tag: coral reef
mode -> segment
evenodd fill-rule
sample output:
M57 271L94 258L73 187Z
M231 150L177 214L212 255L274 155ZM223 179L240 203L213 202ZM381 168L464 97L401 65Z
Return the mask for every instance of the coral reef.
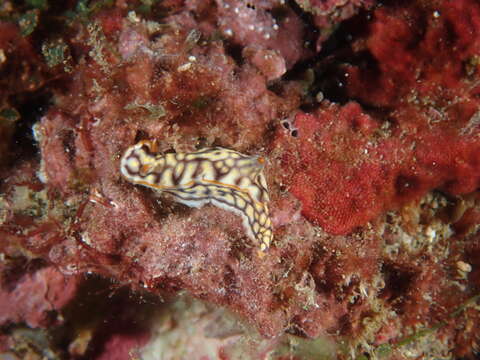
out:
M0 3L0 243L0 352L8 358L153 359L162 348L164 358L251 358L294 359L390 357L394 359L472 357L478 348L480 280L480 130L478 93L480 33L480 6L474 0L387 2L356 0L329 1L235 0L195 1L75 1L62 4L39 0ZM190 207L125 180L121 173L121 156L137 142L154 139L158 153L192 153L202 148L223 147L252 157L261 155L269 191L273 241L263 257L256 254L259 244L245 234L240 217L216 206Z

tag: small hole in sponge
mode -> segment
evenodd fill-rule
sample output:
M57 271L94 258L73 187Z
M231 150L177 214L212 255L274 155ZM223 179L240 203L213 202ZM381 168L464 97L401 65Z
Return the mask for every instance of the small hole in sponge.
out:
M419 179L414 176L400 174L397 178L395 184L395 188L398 196L407 197L411 196L415 193L419 191L418 190L421 186Z

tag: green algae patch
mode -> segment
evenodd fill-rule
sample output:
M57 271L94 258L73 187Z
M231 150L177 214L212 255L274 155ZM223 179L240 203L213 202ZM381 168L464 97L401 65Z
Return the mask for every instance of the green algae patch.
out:
M38 24L39 20L39 9L34 9L36 10L32 10L28 11L19 18L18 22L19 28L20 26L21 34L22 36L26 37L32 34L36 28Z

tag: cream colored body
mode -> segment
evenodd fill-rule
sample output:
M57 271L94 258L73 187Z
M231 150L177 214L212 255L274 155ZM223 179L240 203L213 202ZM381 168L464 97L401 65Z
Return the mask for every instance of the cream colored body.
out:
M131 182L149 187L172 194L180 202L192 207L200 207L209 203L233 212L242 216L244 225L249 236L260 243L260 250L264 251L270 246L273 236L268 206L269 200L265 178L263 174L263 159L255 156L248 156L229 149L219 148L204 149L191 153L179 153L157 154L155 142L143 141L133 146L128 148L121 160L120 170L123 176Z

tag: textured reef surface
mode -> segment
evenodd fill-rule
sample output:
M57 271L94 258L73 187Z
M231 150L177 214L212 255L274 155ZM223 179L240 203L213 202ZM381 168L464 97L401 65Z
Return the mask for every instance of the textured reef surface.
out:
M351 0L189 0L7 1L0 2L0 358L13 359L361 359L473 358L479 349L480 317L480 4L474 0L397 1ZM245 233L241 216L210 204L197 209L178 203L175 198L129 182L120 173L120 159L128 148L143 140L155 139L158 153L191 153L206 147L222 147L261 159L269 193L273 242L263 256L258 255L259 244Z

